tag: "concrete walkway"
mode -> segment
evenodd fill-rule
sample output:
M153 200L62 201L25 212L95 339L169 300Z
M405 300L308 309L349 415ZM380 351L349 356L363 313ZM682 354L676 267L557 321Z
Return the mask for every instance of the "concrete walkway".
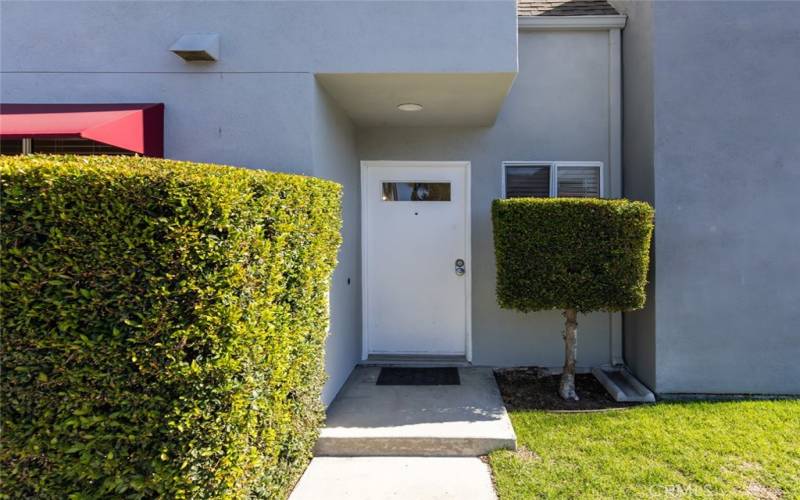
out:
M447 499L470 500L493 500L497 498L494 491L488 466L475 457L316 457L311 463L292 494L289 500L432 500Z
M459 369L460 385L443 386L379 386L375 384L381 369L377 367L357 367L327 412L326 427L322 430L315 449L315 457L292 493L290 500L386 500L390 499L431 500L437 499L496 500L489 467L477 457L499 448L515 449L516 438L491 369L467 367Z
M449 386L377 386L376 381L381 368L375 367L357 367L327 412L326 427L321 431L314 456L479 456L500 448L515 449L516 437L490 368L459 368L461 384Z

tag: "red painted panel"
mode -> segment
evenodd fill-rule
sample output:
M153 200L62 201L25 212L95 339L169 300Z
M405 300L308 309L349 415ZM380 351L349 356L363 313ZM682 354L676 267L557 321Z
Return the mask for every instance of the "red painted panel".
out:
M146 156L163 157L163 124L164 104L0 104L0 137L7 138L38 137L82 137L139 153Z

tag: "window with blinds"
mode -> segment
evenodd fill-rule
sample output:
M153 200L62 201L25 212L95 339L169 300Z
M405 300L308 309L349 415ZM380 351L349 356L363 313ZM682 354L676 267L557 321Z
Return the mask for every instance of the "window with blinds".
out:
M543 165L538 166L534 165L515 165L513 166L506 166L505 179L505 190L507 198L530 197L550 197L550 173L551 167Z
M506 162L504 166L504 194L506 198L533 197L602 197L602 162L533 162L529 163L519 162Z
M0 155L19 155L23 154L23 139L0 139Z
M44 138L36 137L29 140L31 145L29 152L43 154L63 154L86 155L133 155L133 152L98 142L86 139L74 137L62 137ZM18 155L25 154L23 143L23 139L3 139L0 143L0 154L5 155Z
M32 152L43 154L63 154L86 155L133 155L133 152L98 142L81 138L69 137L59 137L55 138L33 138L32 143Z
M601 197L600 188L600 168L591 166L561 166L557 168L557 177L556 196L561 197L577 197L581 198L592 197Z

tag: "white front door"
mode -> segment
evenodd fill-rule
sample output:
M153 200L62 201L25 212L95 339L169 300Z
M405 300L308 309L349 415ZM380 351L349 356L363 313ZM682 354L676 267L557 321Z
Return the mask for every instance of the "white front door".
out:
M469 259L469 162L364 162L362 172L362 233L364 252L364 354L451 355L469 356L468 343Z

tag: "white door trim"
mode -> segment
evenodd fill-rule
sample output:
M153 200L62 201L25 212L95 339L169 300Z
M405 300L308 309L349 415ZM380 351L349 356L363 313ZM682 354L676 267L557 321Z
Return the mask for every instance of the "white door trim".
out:
M472 358L471 287L471 276L474 268L471 255L471 162L467 161L398 161L375 160L371 161L361 161L361 264L362 274L361 278L362 292L362 360L367 360L369 353L368 327L369 323L369 295L367 274L368 270L368 259L367 242L369 237L367 228L368 200L366 196L367 191L367 172L369 167L402 167L439 166L462 167L465 172L465 204L464 222L466 246L465 250L466 272L465 322L466 326L465 339L465 352L466 360L471 362Z

